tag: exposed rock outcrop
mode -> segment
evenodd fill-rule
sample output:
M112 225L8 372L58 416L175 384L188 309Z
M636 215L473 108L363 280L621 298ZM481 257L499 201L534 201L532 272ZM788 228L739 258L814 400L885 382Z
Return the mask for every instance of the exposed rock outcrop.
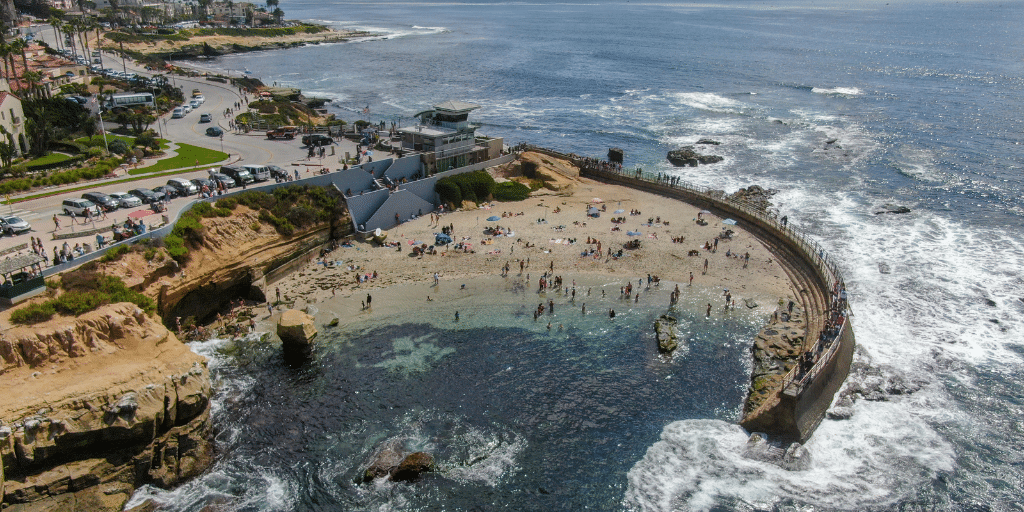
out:
M667 159L674 165L678 167L682 167L686 166L695 167L700 164L709 164L721 162L725 158L715 155L704 155L696 152L693 146L687 146L682 148L674 150L668 152Z
M767 210L771 205L770 199L779 191L771 189L764 189L757 185L752 185L746 188L741 188L732 194L727 195L728 199L733 200L742 201L760 210Z
M761 405L764 401L774 395L781 385L783 376L797 363L801 353L805 337L804 317L802 309L795 305L790 313L786 307L780 307L772 317L777 321L764 326L756 337L752 349L754 363L748 395L744 408L744 414L751 412Z
M678 346L678 332L676 327L678 322L677 318L667 315L662 315L659 319L655 321L655 330L657 338L659 351L663 353L672 353Z
M910 213L911 209L908 207L900 205L889 204L885 204L880 207L880 209L875 211L875 215L890 214L901 214Z
M389 477L395 481L412 481L418 479L422 473L434 471L434 459L429 453L423 452L406 453L402 448L401 443L395 439L384 444L375 454L369 466L363 472L363 482L370 482L378 478Z
M290 309L283 312L279 320L277 327L277 334L281 338L283 345L285 351L296 350L308 350L308 348L317 334L313 316L299 310Z
M168 488L202 472L211 460L209 405L211 387L205 359L193 353L157 320L144 314L133 303L108 305L74 319L59 318L32 328L11 328L2 344L6 371L0 377L0 458L4 473L3 496L4 510L120 510L135 488L146 483Z

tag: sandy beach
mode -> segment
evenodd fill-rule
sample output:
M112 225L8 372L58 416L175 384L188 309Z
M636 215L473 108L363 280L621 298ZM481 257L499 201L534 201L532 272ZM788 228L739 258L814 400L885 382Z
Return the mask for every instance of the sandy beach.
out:
M712 318L726 314L724 290L729 289L737 309L748 309L746 299L753 299L758 314L770 315L779 299L796 296L783 268L760 242L737 226L726 225L716 215L704 214L707 225L696 224L699 209L686 203L627 188L581 179L571 194L539 190L524 202L490 203L475 209L443 214L439 220L428 215L404 223L390 230L386 241L398 247L380 247L372 241L354 241L351 247L340 247L321 259L316 257L287 277L269 285L270 300L275 300L278 289L283 303L276 309L316 307L318 321L387 318L413 311L434 311L447 321L459 309L473 311L473 304L503 291L525 293L527 302L536 303L540 279L545 272L562 278L563 288L557 295L550 289L539 300L572 303L574 308L591 299L590 312L606 314L608 301L619 301L620 288L630 282L641 291L639 303L669 306L668 297L677 282L682 290L679 308L690 308L704 317L707 303L712 304ZM433 243L444 225L453 228L453 245L436 247L437 254L413 255L413 246ZM705 243L713 244L725 227L734 231L730 239L719 239L717 250L704 250ZM661 285L647 288L647 275L661 279ZM604 209L596 219L586 214L590 206ZM512 233L501 236L486 233L497 226ZM631 239L641 241L638 249L622 249ZM471 243L471 251L453 249L457 242ZM600 255L580 256L583 252L597 249L601 245ZM609 247L616 255L621 248L622 257L608 257ZM373 297L371 307L366 307L367 294ZM578 298L570 296L575 281ZM604 291L603 302L593 293ZM264 312L261 317L265 322L273 319ZM628 231L641 232L641 236L628 236ZM506 263L509 269L507 276L501 276ZM614 218L624 218L624 222L612 223ZM260 328L274 331L269 323Z

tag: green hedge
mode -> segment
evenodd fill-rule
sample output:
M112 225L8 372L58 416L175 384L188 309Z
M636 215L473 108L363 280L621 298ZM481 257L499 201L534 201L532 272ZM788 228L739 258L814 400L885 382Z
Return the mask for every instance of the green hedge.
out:
M436 183L435 189L443 201L453 203L457 208L464 199L478 203L486 200L492 195L495 185L494 179L486 171L473 171L443 178ZM458 188L460 194L455 194L452 185Z
M523 184L513 181L509 181L496 184L493 190L493 195L496 201L521 201L527 199L530 193L530 188Z

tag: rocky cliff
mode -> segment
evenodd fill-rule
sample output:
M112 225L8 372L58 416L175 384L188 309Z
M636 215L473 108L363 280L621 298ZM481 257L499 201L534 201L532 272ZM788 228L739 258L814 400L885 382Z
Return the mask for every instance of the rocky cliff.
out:
M76 318L58 318L30 328L19 327L8 330L0 341L3 368L0 378L0 455L3 470L0 482L4 511L53 510L119 511L137 486L148 483L166 488L203 471L211 461L210 406L211 387L205 359L193 353L159 322L130 303L109 305Z

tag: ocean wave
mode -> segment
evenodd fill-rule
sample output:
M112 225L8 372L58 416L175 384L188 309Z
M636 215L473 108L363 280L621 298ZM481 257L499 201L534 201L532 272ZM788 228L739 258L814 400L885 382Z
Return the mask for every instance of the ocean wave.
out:
M734 112L746 105L742 102L713 93L689 92L677 92L666 95L681 104L698 109L719 112Z
M812 87L811 92L819 94L831 95L854 96L862 95L861 89L854 87L844 87L824 88Z
M688 420L673 422L663 429L660 440L650 447L645 455L627 474L628 485L622 505L630 511L658 511L730 509L769 509L786 499L825 508L855 509L888 504L902 497L901 490L928 481L939 473L952 471L954 463L954 450L919 420L904 417L900 405L871 403L872 409L847 422L825 422L807 446L812 458L810 470L788 471L774 464L745 458L743 454L749 434L737 425L717 420Z

